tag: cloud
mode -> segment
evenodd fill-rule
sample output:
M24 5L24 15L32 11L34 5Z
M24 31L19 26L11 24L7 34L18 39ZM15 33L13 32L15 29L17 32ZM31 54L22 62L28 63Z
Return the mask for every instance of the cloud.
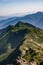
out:
M1 2L0 7L0 15L10 15L16 13L23 13L30 12L43 11L43 1L41 0L0 0L0 4ZM39 3L39 1L40 1L40 2Z

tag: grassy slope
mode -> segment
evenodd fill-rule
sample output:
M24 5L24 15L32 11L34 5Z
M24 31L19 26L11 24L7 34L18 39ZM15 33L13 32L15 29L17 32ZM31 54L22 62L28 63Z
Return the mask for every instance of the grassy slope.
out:
M5 42L7 40L7 38L10 38L9 36L11 31L11 34L15 33L16 32L16 36L18 37L16 39L18 42L16 43L18 47L19 43L21 43L21 40L24 38L27 39L24 41L22 46L20 46L20 49L22 52L24 50L26 51L26 48L30 49L29 48L32 48L32 50L35 50L36 53L38 51L38 54L35 56L36 57L36 61L38 62L40 58L38 60L37 57L39 57L39 54L40 54L40 57L42 56L43 53L42 52L43 52L43 48L41 48L41 46L37 44L42 44L43 43L43 30L39 29L39 28L36 28L34 26L31 25L26 23L19 22L19 23L18 22L16 26L11 26L11 29L10 32L9 31L7 33L2 36L0 40L2 39L2 46L3 44L7 44L7 42ZM5 56L3 55L0 57L0 61L1 61L5 59L9 56L9 53L7 52L7 54ZM25 55L25 59L28 61L29 60L31 59L31 56L32 54L30 56L30 53L28 53ZM29 32L26 34L26 32ZM12 39L12 36L11 36L11 39ZM33 52L33 54L35 53ZM12 51L10 52L11 53ZM19 35L19 34L21 34ZM18 40L20 40L18 41ZM15 39L15 38L14 38ZM4 41L5 40L5 41ZM20 42L19 42L20 41ZM3 42L4 42L4 43ZM18 43L18 44L17 43ZM17 47L16 47L17 48ZM14 49L15 49L15 48ZM13 49L12 49L13 50ZM41 52L42 51L42 52ZM33 57L34 57L34 56Z

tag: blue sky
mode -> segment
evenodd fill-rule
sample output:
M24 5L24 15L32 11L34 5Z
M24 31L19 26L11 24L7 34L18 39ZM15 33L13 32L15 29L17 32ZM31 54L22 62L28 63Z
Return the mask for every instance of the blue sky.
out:
M10 15L20 13L22 14L35 12L39 11L43 11L43 0L0 0L0 16L4 16L8 15L6 16Z

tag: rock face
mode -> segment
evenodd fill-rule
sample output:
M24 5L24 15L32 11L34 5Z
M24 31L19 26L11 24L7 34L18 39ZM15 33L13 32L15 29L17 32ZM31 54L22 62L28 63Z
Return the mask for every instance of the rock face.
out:
M33 60L29 62L27 62L24 58L20 57L19 57L15 60L17 61L13 63L15 64L6 64L9 65L37 65L37 63Z
M19 65L28 65L28 62L24 61L26 60L24 59L21 57L22 58L18 57L17 62L21 64Z
M30 62L30 65L37 65L36 62Z
M26 60L22 58L18 58L17 61L19 63L21 64L19 65L36 65L38 64L34 61L27 62Z

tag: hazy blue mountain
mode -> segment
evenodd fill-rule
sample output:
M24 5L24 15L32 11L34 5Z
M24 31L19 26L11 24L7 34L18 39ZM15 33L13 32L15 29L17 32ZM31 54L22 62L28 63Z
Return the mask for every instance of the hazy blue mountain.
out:
M38 12L33 14L27 15L21 18L21 20L24 20L22 21L30 23L34 25L35 25L35 26L43 29L43 12Z
M25 15L27 16L17 17L12 17L5 20L0 21L0 28L3 28L10 25L14 25L19 21L21 21L29 23L33 25L42 29L43 29L43 12L36 12L38 13L31 14Z
M13 17L3 20L0 21L0 28L4 28L10 25L14 24L15 25L19 20L19 18L17 17Z
M0 16L0 21L3 20L8 19L10 17L8 16Z

